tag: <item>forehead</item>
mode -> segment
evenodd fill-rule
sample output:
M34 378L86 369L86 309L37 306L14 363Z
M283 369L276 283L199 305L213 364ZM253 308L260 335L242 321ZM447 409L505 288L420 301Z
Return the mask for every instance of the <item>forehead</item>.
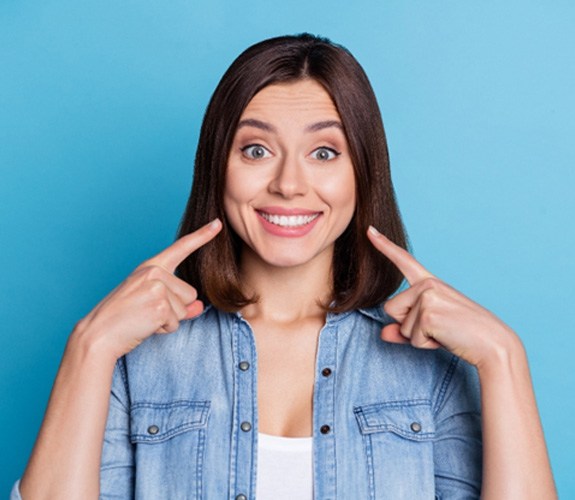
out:
M311 79L306 79L294 82L269 85L258 92L246 106L242 118L248 118L254 115L260 115L271 118L279 118L278 114L300 115L304 117L316 117L319 113L322 118L339 119L339 115L331 97L321 84Z

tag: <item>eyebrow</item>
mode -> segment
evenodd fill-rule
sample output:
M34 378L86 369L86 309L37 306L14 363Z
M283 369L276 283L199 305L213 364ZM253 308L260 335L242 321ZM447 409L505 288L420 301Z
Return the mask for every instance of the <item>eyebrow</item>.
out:
M311 124L305 130L309 132L314 132L333 127L337 128L343 131L343 126L339 121L335 120L326 120L328 121L323 121Z
M242 119L238 124L237 129L248 126L254 127L268 132L277 132L276 128L270 124L256 119Z
M237 129L248 126L260 129L261 130L274 133L278 130L272 125L266 122L260 120L247 118L242 120L238 124ZM314 123L306 127L306 132L316 132L328 128L334 127L339 129L343 131L343 126L339 121L335 120L327 120Z

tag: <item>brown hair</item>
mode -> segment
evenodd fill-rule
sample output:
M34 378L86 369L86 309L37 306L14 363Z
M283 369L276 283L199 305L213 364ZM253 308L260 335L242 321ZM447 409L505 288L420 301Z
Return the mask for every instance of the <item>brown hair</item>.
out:
M294 82L303 79L313 79L322 85L330 95L341 118L356 176L356 211L348 227L335 243L333 262L333 293L331 310L339 312L379 304L396 291L404 278L390 261L372 247L365 233L370 223L399 245L406 249L406 237L396 202L390 174L387 145L382 121L375 95L364 71L348 50L324 38L303 34L269 39L251 46L237 58L223 76L208 105L202 126L196 156L192 191L180 225L179 237L189 233L217 217L223 222L223 229L216 238L193 254L179 266L178 275L198 289L199 297L224 310L233 311L255 301L254 297L246 297L241 289L239 259L242 243L226 220L223 205L226 169L231 146L239 120L246 106L258 91L271 84Z

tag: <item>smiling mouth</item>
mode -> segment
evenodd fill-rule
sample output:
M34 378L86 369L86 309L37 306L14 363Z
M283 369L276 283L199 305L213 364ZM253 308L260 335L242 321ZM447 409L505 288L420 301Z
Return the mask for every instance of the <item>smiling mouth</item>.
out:
M266 213L267 212L258 211L259 215L267 221L272 224L276 225L280 227L292 228L305 226L315 220L321 213L317 213L308 215L278 215Z

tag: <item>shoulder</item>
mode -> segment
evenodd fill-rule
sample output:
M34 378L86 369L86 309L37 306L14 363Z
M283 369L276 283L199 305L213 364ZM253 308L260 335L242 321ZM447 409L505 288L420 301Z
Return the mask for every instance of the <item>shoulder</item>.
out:
M216 349L229 338L236 322L235 315L222 312L212 306L208 306L198 317L182 321L177 331L172 333L152 335L124 357L126 365L132 367L140 365L150 372L157 368L161 370L166 363L180 363L180 359L190 360L202 355L207 355L209 351Z
M469 406L478 407L479 393L478 377L475 368L444 349L417 349L408 344L396 344L381 340L381 328L395 321L380 307L352 311L340 319L338 329L338 348L342 366L354 382L361 385L363 395L371 398L384 397L388 400L420 399L429 401L435 412L440 412L455 399L467 398Z
M129 394L132 401L159 401L189 399L191 393L205 389L223 381L229 381L229 368L234 361L231 347L233 331L238 322L235 315L225 313L208 306L201 315L190 320L182 321L177 331L173 333L153 335L118 361L115 375L114 386Z

